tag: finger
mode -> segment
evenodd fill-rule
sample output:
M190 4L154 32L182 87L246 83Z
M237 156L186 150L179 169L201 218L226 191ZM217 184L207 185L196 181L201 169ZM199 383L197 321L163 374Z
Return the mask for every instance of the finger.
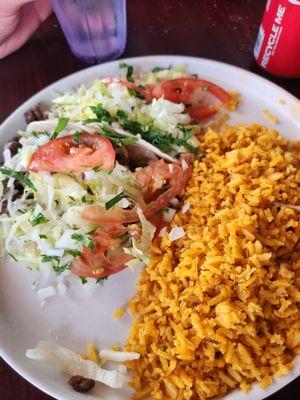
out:
M47 19L52 12L52 8L51 4L49 0L39 0L34 2L34 6L39 16L41 22Z
M0 44L0 59L4 57L13 52L23 45L35 31L39 26L41 21L45 20L51 13L51 8L49 3L45 1L42 2L47 6L43 9L41 8L38 10L29 3L22 7L21 14L19 21L12 34L7 37L4 42Z
M6 16L16 12L24 6L25 4L33 2L33 0L1 0L0 16Z

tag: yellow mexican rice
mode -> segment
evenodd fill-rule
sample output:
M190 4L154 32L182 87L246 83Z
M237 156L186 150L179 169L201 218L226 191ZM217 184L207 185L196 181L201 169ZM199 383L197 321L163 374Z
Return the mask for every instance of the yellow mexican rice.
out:
M299 315L297 305L300 299L299 293L300 235L299 207L289 207L300 204L299 191L300 178L299 163L299 144L292 145L281 138L277 132L258 125L224 127L223 132L208 131L203 138L203 146L206 156L201 160L195 162L193 172L184 196L184 203L191 205L186 214L178 213L169 229L176 227L184 227L185 236L171 243L167 232L153 244L150 264L141 273L137 294L130 304L131 310L136 319L132 327L126 349L141 353L141 359L128 363L132 373L131 385L135 390L135 400L149 396L153 399L205 399L223 395L237 387L245 391L249 390L251 382L258 381L263 388L272 382L272 377L286 374L292 366L292 360L300 349Z

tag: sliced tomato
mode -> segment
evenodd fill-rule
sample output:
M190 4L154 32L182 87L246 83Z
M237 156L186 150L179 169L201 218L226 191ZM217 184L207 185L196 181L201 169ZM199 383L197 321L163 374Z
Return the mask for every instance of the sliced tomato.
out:
M199 105L194 105L189 107L188 109L188 113L192 119L197 121L199 122L212 117L213 116L217 113L217 109L213 106L211 105L197 104Z
M156 85L148 84L147 84L145 88L141 87L137 85L132 82L127 81L123 79L116 78L107 76L109 77L107 77L101 80L101 82L110 84L111 83L116 82L114 83L119 83L124 86L130 89L134 89L137 92L142 96L145 97L146 102L151 102L153 98L152 93L152 88Z
M181 154L179 160L181 164L183 171L183 178L180 183L180 194L182 191L185 187L189 179L192 172L193 166L194 154L190 153L183 153L185 154Z
M177 164L169 164L162 160L157 161L144 168L138 172L136 177L141 189L142 195L137 202L137 207L141 208L146 218L148 218L164 208L169 202L172 199L181 193L186 184L192 169L191 161L193 157L191 154L181 155L181 166ZM91 221L103 224L120 223L124 224L138 222L139 218L135 208L131 210L107 210L103 207L96 205L87 205L83 212L82 217ZM163 186L168 183L168 188Z
M91 170L97 167L106 170L113 169L115 161L115 152L111 143L107 138L94 134L82 132L79 136L79 143L75 142L73 135L64 136L50 141L36 150L32 156L28 168L31 171L67 172L82 172Z
M102 224L125 223L129 223L138 222L139 218L137 213L135 209L131 210L107 210L103 207L98 205L87 205L82 213L82 217L87 220Z
M161 213L157 213L153 215L149 218L149 220L156 228L154 236L153 240L154 239L157 237L164 225L164 219L162 214Z
M177 79L169 80L157 85L151 89L151 95L156 98L163 97L168 100L177 103L184 103L188 108L189 115L195 120L200 121L212 117L218 110L215 101L223 104L228 102L232 99L225 90L213 83L208 81L194 78L179 78Z
M139 93L140 95L144 97L147 102L150 102L152 99L153 97L150 88L152 88L152 86L150 85L146 85L148 86L144 89L137 85L131 82L126 81L124 80L120 80L120 83L130 89L132 89Z
M112 224L100 228L96 230L93 236L93 242L94 246L92 250L84 245L83 253L75 258L71 270L73 274L86 277L99 278L105 277L116 273L126 268L125 263L133 257L123 252L119 237L128 231L122 224Z
M170 179L173 173L174 166L173 164L169 164L161 159L157 161L150 164L149 166L139 170L136 174L136 180L141 189L143 196L144 201L147 203L154 199L156 194L163 186L166 181ZM178 169L178 165L174 168Z

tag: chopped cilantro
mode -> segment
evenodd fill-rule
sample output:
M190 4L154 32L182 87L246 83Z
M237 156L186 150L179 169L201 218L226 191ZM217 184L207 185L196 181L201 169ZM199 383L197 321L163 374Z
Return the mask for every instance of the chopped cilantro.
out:
M158 211L157 210L156 214L161 215L168 214L169 213L169 209L162 209Z
M135 134L143 132L143 125L136 121L130 120L127 113L122 110L118 110L116 114L118 118L122 120L122 127L130 132Z
M90 107L98 118L92 121L100 122L105 121L109 123L118 120L122 127L124 129L134 134L140 134L143 139L155 146L165 153L171 153L174 149L174 145L180 146L200 157L204 154L200 152L194 147L188 141L192 136L192 130L181 125L177 126L183 133L183 138L174 138L172 134L156 127L152 122L144 125L137 121L131 120L126 112L120 109L116 113L116 117L113 116L99 104L95 107ZM119 146L126 146L137 142L137 138L131 137L123 137L117 134L107 126L102 126L98 134L106 137Z
M81 199L82 202L88 204L93 204L94 202L93 198L85 196L84 195Z
M137 138L132 136L128 137L124 136L121 136L117 134L113 131L106 127L101 127L101 131L97 132L99 135L107 137L110 141L120 146L127 146L133 144L134 144L137 142Z
M197 79L198 78L198 74L195 73L191 75L193 78Z
M82 121L83 125L86 125L92 123L99 122L97 118L88 118Z
M56 139L59 134L67 125L69 121L69 118L61 117L63 118L59 118L57 125L54 132L53 133L50 139L51 140Z
M150 71L153 73L155 73L166 70L171 69L171 65L168 67L155 67Z
M179 129L183 132L183 138L176 138L174 139L174 143L180 146L182 146L186 148L188 150L193 153L199 158L203 157L204 153L201 152L196 148L190 144L189 145L188 141L192 136L192 130L191 128L187 128L184 126L180 124L178 124L177 127Z
M76 249L69 249L65 251L67 252L65 253L72 255L72 256L76 256L81 254L81 251Z
M168 345L166 344L165 343L162 347L162 348L165 352L168 348Z
M75 198L71 196L67 196L73 201L75 201Z
M52 265L53 269L57 274L58 275L60 274L67 269L70 269L71 268L71 264L66 264L62 265Z
M122 200L125 196L124 192L122 192L118 194L117 195L107 202L106 201L105 206L106 210L110 209L111 208L116 204Z
M147 130L146 130L141 134L142 138L155 146L165 153L169 153L173 150L172 146L174 139L171 133L166 133L157 128L153 126L149 126Z
M200 151L196 148L188 143L183 139L177 138L175 138L173 142L173 143L184 147L188 150L193 153L199 158L203 157L204 155L204 153Z
M38 137L43 134L45 133L43 132L36 132L35 131L31 132L32 136L37 137ZM29 268L28 266L27 268Z
M38 215L34 217L31 221L29 221L32 226L34 226L48 222L48 219L41 213L38 214Z
M18 262L17 258L11 253L8 252L9 256L16 262Z
M21 182L24 186L28 186L30 188L34 191L38 191L32 181L21 172L16 171L6 168L0 168L0 172L5 175L9 176Z
M41 261L43 263L49 262L51 263L55 262L59 262L59 257L57 256L53 256L43 255Z
M76 241L80 242L91 249L93 249L94 245L93 246L93 241L88 237L81 234L79 234L75 233L71 235L71 238Z
M104 164L100 163L99 164L94 166L93 169L93 171L98 172L102 169L103 165ZM85 164L81 164L80 167L85 168L87 168L89 171L91 167L91 165Z
M190 128L188 128L181 124L178 124L177 127L179 129L183 132L184 136L184 140L187 140L191 138L192 136L192 129Z
M134 72L133 66L129 65L125 63L120 63L119 66L120 69L127 69L126 77L127 81L132 82L134 82L134 80L132 76L133 76L133 72Z
M47 236L43 234L39 234L39 237L42 239L47 239Z
M71 264L68 264L60 265L60 257L56 256L51 256L43 255L41 261L42 262L47 262L51 263L53 269L58 275L67 269L69 269L71 268Z
M117 109L116 116L122 119L128 119L128 114L123 110L119 109L118 111Z
M145 99L145 96L140 93L140 92L133 88L128 88L128 91L130 95L143 100Z
M108 276L104 276L106 277L96 278L96 283L100 283L108 279Z
M90 106L91 109L96 116L96 119L88 119L83 122L86 124L92 122L102 122L104 121L110 123L116 121L116 118L112 116L109 112L110 111L105 110L101 104L96 105L98 106Z
M137 121L130 120L127 113L122 110L118 110L116 114L121 121L121 126L128 131L135 134L139 133L143 139L155 146L165 153L169 153L173 151L173 145L177 145L185 147L187 150L197 154L197 150L194 146L190 145L187 141L192 137L192 133L191 129L187 128L182 125L178 125L178 128L184 133L183 138L174 138L172 134L164 131L158 128L152 123L146 124L148 125L143 125Z
M79 276L80 279L82 284L84 285L85 284L88 282L86 278L82 276Z
M79 131L75 131L73 134L73 138L75 142L75 143L79 144L80 142L80 136L81 132Z
M93 167L93 171L98 172L103 168L103 163L101 163Z

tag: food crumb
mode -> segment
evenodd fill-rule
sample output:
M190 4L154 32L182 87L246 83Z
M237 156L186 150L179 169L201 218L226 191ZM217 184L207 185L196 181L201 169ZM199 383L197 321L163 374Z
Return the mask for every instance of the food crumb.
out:
M286 103L285 99L281 99L283 98L279 99L279 103L283 105L287 104Z
M89 359L87 355L86 354L82 354L80 355L83 360L88 360Z
M270 113L267 109L263 109L262 111L267 120L272 124L277 124L278 122L278 118Z
M93 379L89 379L79 375L74 375L76 376L72 376L68 381L68 385L69 383L75 391L80 392L87 392L92 389L95 385L95 381Z
M226 114L220 115L222 116L218 118L209 125L211 129L216 130L221 129L229 119L229 117L228 113L224 113Z
M111 349L115 351L121 351L121 347L118 345L115 344L111 346Z
M236 110L237 108L242 102L241 100L238 92L229 92L231 99L225 106L228 111L232 112Z
M240 384L240 388L244 393L248 393L250 390L250 384L246 382L242 381Z
M120 308L114 312L113 316L115 319L119 319L124 313L126 311L122 308Z
M87 347L88 357L89 359L97 364L101 363L100 362L99 352L95 346L93 344L89 343L88 342Z
M271 376L267 376L263 378L260 383L260 387L263 389L264 389L268 386L273 382L273 378Z

